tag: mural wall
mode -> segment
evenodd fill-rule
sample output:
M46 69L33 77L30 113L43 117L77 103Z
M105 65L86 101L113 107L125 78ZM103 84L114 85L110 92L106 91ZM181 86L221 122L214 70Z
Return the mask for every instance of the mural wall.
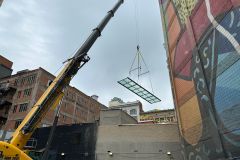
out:
M187 160L209 160L232 159L240 159L240 59L240 0L159 0L165 37L169 66L176 108L180 125L180 129L182 140L182 155Z

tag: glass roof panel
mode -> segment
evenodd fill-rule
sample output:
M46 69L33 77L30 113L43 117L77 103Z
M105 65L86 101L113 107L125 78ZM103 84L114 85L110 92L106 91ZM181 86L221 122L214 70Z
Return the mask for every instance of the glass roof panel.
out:
M152 103L156 103L161 101L160 99L151 93L140 85L128 77L124 79L123 79L117 82L129 90L133 92L143 99L152 104Z

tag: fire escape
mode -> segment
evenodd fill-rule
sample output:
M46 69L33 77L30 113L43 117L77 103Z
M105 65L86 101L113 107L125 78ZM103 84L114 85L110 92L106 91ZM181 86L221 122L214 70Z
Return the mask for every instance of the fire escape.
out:
M6 122L8 117L8 113L12 105L12 103L13 97L16 91L16 87L15 89L12 84L8 82L4 83L1 83L0 86L0 130L2 127Z

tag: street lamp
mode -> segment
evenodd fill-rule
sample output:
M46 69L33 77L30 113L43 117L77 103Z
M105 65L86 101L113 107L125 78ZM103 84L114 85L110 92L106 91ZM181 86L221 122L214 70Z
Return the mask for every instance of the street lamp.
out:
M113 155L114 154L110 151L108 151L108 154L111 158Z
M63 151L61 154L61 160L65 160L65 153Z
M172 154L169 150L167 153L167 155L169 158L169 160L172 160L173 159Z

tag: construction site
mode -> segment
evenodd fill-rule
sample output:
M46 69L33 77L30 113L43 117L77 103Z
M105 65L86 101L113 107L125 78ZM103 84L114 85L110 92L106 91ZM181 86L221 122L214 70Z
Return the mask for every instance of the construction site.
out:
M150 1L128 0L108 0L104 1L90 0L86 1L80 0L67 1L61 0L43 1L0 0L0 124L0 160L240 160L240 75L240 4L240 0L154 0Z

